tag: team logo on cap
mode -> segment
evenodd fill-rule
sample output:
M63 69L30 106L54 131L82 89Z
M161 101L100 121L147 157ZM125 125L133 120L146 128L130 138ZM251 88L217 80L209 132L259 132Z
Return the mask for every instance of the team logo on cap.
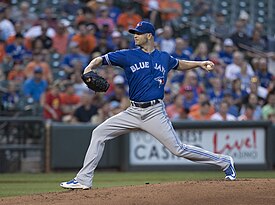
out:
M139 22L136 27L138 27L142 26L142 22Z

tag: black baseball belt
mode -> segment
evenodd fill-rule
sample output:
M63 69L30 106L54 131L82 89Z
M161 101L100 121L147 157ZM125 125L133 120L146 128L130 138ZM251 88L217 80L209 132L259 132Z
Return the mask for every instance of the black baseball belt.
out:
M158 98L157 100L154 100L146 102L137 102L131 101L131 105L137 107L142 108L146 108L152 106L161 102Z

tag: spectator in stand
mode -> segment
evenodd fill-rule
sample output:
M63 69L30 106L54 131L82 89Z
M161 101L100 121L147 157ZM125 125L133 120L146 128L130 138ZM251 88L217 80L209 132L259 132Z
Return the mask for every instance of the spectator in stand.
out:
M183 100L183 96L179 94L175 96L173 103L167 106L166 109L167 114L170 119L173 120L179 118L180 114L184 108L183 104L184 104Z
M145 18L149 20L154 26L157 29L161 27L162 27L162 22L160 10L160 1L158 0L146 0L142 2L142 4L143 18Z
M94 35L88 32L87 28L87 24L85 23L80 23L77 25L77 29L78 33L73 36L71 41L74 42L76 42L79 46L80 50L85 54L88 55L92 53L95 48L97 44L96 39Z
M20 85L25 81L26 77L26 76L23 70L24 66L21 64L24 62L20 61L14 61L14 64L11 70L8 74L7 78L9 81L13 81L14 82L18 85Z
M268 115L268 120L272 122L274 125L275 123L275 113L272 113Z
M193 93L196 99L197 97L198 99L198 94L202 92L203 90L203 88L200 83L199 80L197 73L193 71L190 70L186 72L184 80L180 88L179 92L182 94L184 93L185 86L190 86L192 87Z
M159 38L157 44L159 44L161 52L162 51L164 51L170 54L174 53L175 51L176 43L174 38L173 37L173 30L171 26L169 25L165 25L163 29L163 33L161 38Z
M214 113L211 112L211 105L209 101L205 101L200 104L200 109L195 112L191 112L189 113L189 117L193 120L210 120L211 117Z
M233 104L237 106L240 109L242 105L243 100L245 99L248 94L247 91L241 88L241 81L240 79L236 79L232 81L232 92L233 102L234 102Z
M50 51L52 48L53 42L51 37L47 36L48 26L48 24L44 21L45 22L41 23L41 34L38 36L33 40L34 42L38 40L40 40L41 41L43 46L42 49L46 49Z
M253 34L252 32L252 37L250 39L250 44L248 44L252 47L251 48L256 50L266 52L267 50L267 43L264 38L262 38L260 31L254 29Z
M250 82L250 86L247 90L248 94L253 93L258 96L260 106L261 105L263 105L266 100L268 94L268 90L260 85L259 79L258 78L254 76L255 77L252 77Z
M40 67L35 67L33 71L33 77L31 77L24 81L23 88L23 92L25 97L36 103L39 103L41 95L45 92L48 86L48 85L47 81L43 79L43 69Z
M241 114L244 114L245 110L245 106L244 106L245 104L249 104L253 106L255 108L254 111L253 116L253 120L261 120L262 116L262 106L260 106L258 100L258 96L256 94L252 93L251 92L243 102L244 103L242 107L240 111Z
M21 21L22 29L22 33L26 32L29 28L30 29L37 20L38 18L36 13L31 11L29 2L25 1L23 1L20 3L19 10L17 6L12 12L13 13L11 17L14 22L19 21L17 20Z
M178 38L175 39L175 50L171 55L176 58L186 60L190 60L190 56L186 55L184 52L185 47L185 43L183 39L183 38L178 37Z
M88 64L89 58L89 56L83 53L80 49L78 43L74 42L70 42L69 46L68 53L64 55L61 65L61 67L65 72L68 77L71 73L75 72L74 67L75 62L79 61L81 62L83 67Z
M217 12L215 18L215 22L211 25L210 30L214 35L216 37L222 40L222 42L225 38L229 37L230 32L230 28L227 22L226 21L226 16L225 14L221 12Z
M240 121L254 120L253 116L254 116L255 107L254 106L250 104L246 104L245 107L244 113L240 115L237 119Z
M48 6L49 7L45 7L43 12L40 16L41 20L43 18L45 22L47 22L48 25L55 30L56 30L58 22L57 14L56 13L54 9L54 7Z
M125 31L129 29L130 28L135 28L138 23L138 22L142 21L142 17L138 14L135 12L135 8L130 5L129 5L124 8L124 12L123 12L118 16L117 23L118 26L122 26Z
M56 52L62 55L65 55L67 52L67 50L69 42L69 35L66 26L60 21L57 25L56 32L52 39L52 46L55 51Z
M190 40L188 36L187 35L183 35L182 38L184 42L184 44L183 53L188 56L189 56L190 60L193 53L193 48L190 44Z
M108 102L104 102L102 103L100 108L98 108L97 114L93 115L91 121L92 124L96 124L96 125L101 123L108 119L110 116L110 103Z
M61 100L62 119L62 121L66 122L70 122L72 119L73 114L75 111L75 109L79 106L80 100L80 98L77 94L76 96L75 90L72 83L67 83L65 86L65 91L60 94Z
M107 99L108 102L112 102L115 101L119 102L120 111L125 110L130 104L128 98L128 94L127 90L125 86L125 80L123 76L119 75L118 75L113 78L114 87L113 92L108 94Z
M24 70L26 77L29 78L33 76L34 71L37 67L41 68L43 72L42 71L42 76L44 80L46 80L50 83L51 83L53 79L52 72L48 63L43 60L43 55L42 57L41 51L34 51L33 54L33 60L29 62L26 66Z
M263 39L267 45L268 41L268 36L266 35L266 31L263 24L259 22L255 22L254 29L254 31L258 31L260 33L261 37L261 39Z
M163 101L166 107L172 104L173 102L173 96L170 88L166 85L164 89L165 89L164 92L164 97Z
M267 99L267 103L263 106L262 111L262 115L264 120L269 120L270 117L275 114L275 90L274 90L268 94Z
M4 57L6 57L6 51L5 53L6 46L6 42L0 38L0 64L2 64L5 58L6 61L8 59Z
M197 46L192 56L192 58L196 61L202 61L209 60L209 49L207 44L205 43L207 42L200 42ZM205 72L203 72L203 69L198 69L200 70L196 70L199 76L199 77L203 77L205 74Z
M8 87L7 92L4 93L1 100L2 100L2 103L4 110L8 111L12 111L20 109L19 108L20 96L18 91L17 84L15 82L11 81L8 82Z
M245 45L249 45L249 37L243 30L243 26L244 26L242 21L241 20L237 20L235 23L235 27L234 31L235 30L231 35L230 37L233 41L236 46L242 51L244 50L242 46L242 44Z
M212 82L212 89L210 89L209 93L208 93L211 104L214 105L215 109L217 110L220 105L220 104L223 99L224 95L224 91L222 85L222 79L218 78L213 78L211 82Z
M43 115L44 119L56 121L61 121L62 114L61 107L61 99L60 95L59 84L56 82L52 83L54 84L49 85L49 87L47 91L41 96L40 104L43 109Z
M48 22L44 17L45 16L40 16L38 21L29 29L26 32L24 36L25 38L34 39L42 34L42 28L47 28L46 34L49 38L53 38L55 34L55 32L54 28L50 27L49 23Z
M245 59L241 64L240 69L241 67L240 73L237 74L237 78L241 79L241 85L242 89L247 90L250 86L250 81L251 79L254 75L254 70L252 75L248 72L247 71L248 67L251 67L250 65L248 66L248 63Z
M101 54L105 54L112 51L113 50L109 45L107 40L106 37L100 37L98 40L98 44L96 48L95 47L94 52L100 52Z
M24 38L22 34L19 33L15 35L15 39L14 43L7 45L6 50L6 54L11 57L13 61L22 61L22 63L25 59L26 58L31 55L31 54L24 45Z
M114 6L114 1L112 0L107 0L105 4L106 4L106 5L109 9L109 15L113 20L113 21L116 25L117 19L118 17L121 12L120 8L115 5Z
M256 76L257 76L260 82L260 85L265 88L269 88L268 87L271 82L273 78L273 75L268 71L267 64L267 59L265 58L260 58L258 63L258 67L256 72Z
M23 23L20 18L19 20L15 21L14 24L15 34L10 36L6 41L7 46L11 44L14 44L16 37L17 34L23 35L24 41L24 46L25 46L27 50L31 50L31 39L29 38L24 37L23 27Z
M245 59L244 60L244 55L243 53L239 51L235 51L233 54L233 63L228 65L226 68L225 73L225 77L231 82L236 79L237 79L241 72L241 67L244 66L243 63ZM246 63L246 73L250 76L254 76L254 72L250 64L248 63Z
M120 44L122 40L123 37L122 36L120 32L118 31L113 31L111 35L111 38L108 42L108 44L112 50L116 50L120 48Z
M223 101L222 101L219 108L219 111L213 114L210 119L212 120L221 121L235 121L236 119L237 118L232 115L228 113L229 105L227 102Z
M0 82L4 81L3 82L6 80L6 75L3 70L4 69L0 69ZM0 86L1 88L1 84ZM1 91L1 90L0 89L0 91Z
M274 77L275 75L275 68L274 70L275 64L275 52L269 52L268 55L268 70Z
M206 43L207 42L200 42L197 46L193 54L193 59L196 60L202 61L203 60L209 60L209 55L208 57L209 51L208 47Z
M252 26L249 22L249 15L246 11L242 10L241 9L239 16L239 20L242 24L242 27L244 28L242 28L245 34L249 37L251 37L253 32L253 24Z
M199 17L204 16L211 15L211 12L212 14L210 3L205 0L196 0L194 3L193 10L193 14L195 17Z
M4 41L5 41L11 36L15 34L15 29L13 23L6 17L5 10L7 8L0 7L0 39Z
M180 120L178 121L187 120L191 120L189 116L189 109L185 108L184 108L180 110L179 115L174 118L173 120L175 121Z
M77 25L81 23L85 23L88 24L92 23L95 24L96 22L96 15L94 11L88 7L84 7L80 9L79 9L77 13L77 15L75 19L75 25Z
M189 115L197 115L197 113L199 113L201 108L201 104L204 102L209 101L209 99L208 95L204 92L203 92L199 94L198 99L198 103L195 104L190 107L190 110ZM211 115L214 114L215 110L213 105L210 104L209 114Z
M164 22L169 22L176 19L181 17L182 15L182 7L180 3L178 1L174 0L162 0L160 1L159 2L159 10L161 14L161 18L163 22L164 25L166 23Z
M183 107L189 110L190 110L191 106L192 106L198 102L198 98L194 95L194 91L192 87L193 86L187 85L185 85L183 89L184 93L183 94L184 98L183 96Z
M223 48L219 53L219 57L223 62L224 63L227 65L231 64L233 61L234 44L232 40L229 38L228 38L224 40L223 44Z
M104 5L99 8L99 15L96 20L96 23L99 29L101 30L104 25L108 25L108 33L110 33L110 34L114 31L115 27L115 23L114 23L112 18L110 17L109 16L109 8L106 6Z
M73 114L72 122L91 122L91 118L95 115L97 114L97 110L98 110L97 106L95 106L95 102L93 100L93 96L88 92L84 92L81 97L80 100L80 106L77 108L76 109Z
M226 89L225 91L224 89L224 94L223 101L227 102L229 106L228 111L228 113L236 117L238 117L240 114L239 107L234 104L233 96L232 95L232 91L230 89Z
M65 17L66 16L72 15L70 16L76 16L77 14L77 12L80 8L81 10L81 5L80 3L75 1L76 0L69 0L65 1L61 8L61 11L64 12Z

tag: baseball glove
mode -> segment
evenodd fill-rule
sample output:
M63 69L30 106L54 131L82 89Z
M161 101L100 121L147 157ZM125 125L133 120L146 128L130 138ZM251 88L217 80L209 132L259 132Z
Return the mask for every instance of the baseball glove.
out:
M100 76L96 73L92 71L89 72L81 75L82 79L89 89L90 89L96 92L106 92L108 89L110 85L104 78Z

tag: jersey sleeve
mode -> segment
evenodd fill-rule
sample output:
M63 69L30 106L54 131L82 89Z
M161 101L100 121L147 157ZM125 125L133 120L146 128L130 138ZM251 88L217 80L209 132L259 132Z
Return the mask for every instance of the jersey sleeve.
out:
M127 57L126 56L126 51L124 50L118 50L120 51L111 52L106 54L102 56L103 60L102 64L105 65L119 66L123 68L126 62Z
M171 56L169 56L169 66L168 64L169 68L169 72L171 69L175 69L176 70L177 69L179 64L179 60Z

